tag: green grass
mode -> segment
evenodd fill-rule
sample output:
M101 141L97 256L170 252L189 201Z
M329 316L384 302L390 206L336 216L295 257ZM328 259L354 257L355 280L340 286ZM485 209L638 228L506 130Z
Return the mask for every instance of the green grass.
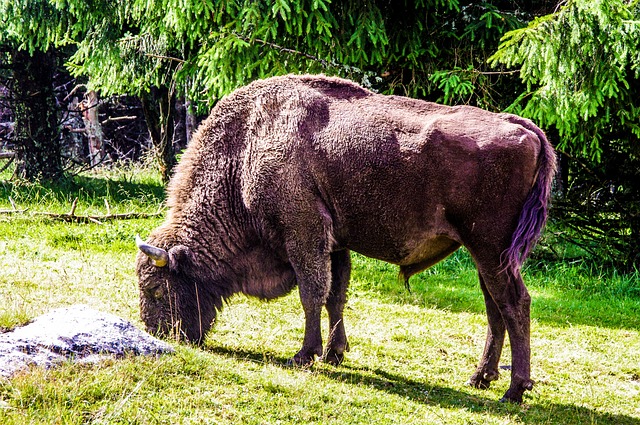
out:
M482 352L486 328L484 305L472 261L464 250L446 260L412 279L409 293L397 279L397 267L355 255L349 305L344 316L351 347L344 364L336 368L318 363L309 369L286 368L285 362L301 346L304 317L296 293L268 303L237 295L225 309L203 347L176 345L176 354L159 357L109 360L96 365L66 364L52 370L33 369L9 380L0 378L0 424L201 424L640 424L640 276L621 275L582 263L532 263L523 273L532 296L532 374L537 384L520 406L497 402L508 386L509 371L487 391L464 386ZM74 198L79 198L76 214L105 214L104 197L114 212L155 212L162 207L163 191L155 174L133 168L83 176L53 187L0 181L0 209L10 209L9 195L19 208L30 208L25 214L0 214L0 328L9 329L56 307L81 303L122 316L141 326L138 316L138 293L133 264L136 252L132 237L137 233L144 235L161 222L161 218L105 222L101 225L66 223L35 215L34 211L67 212ZM510 365L508 345L501 364Z

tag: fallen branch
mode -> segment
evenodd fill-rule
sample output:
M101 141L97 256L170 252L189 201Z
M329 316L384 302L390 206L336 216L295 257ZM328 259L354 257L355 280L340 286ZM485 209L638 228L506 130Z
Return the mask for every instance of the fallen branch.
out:
M159 216L163 213L158 212L156 213L140 213L134 212L114 214L96 215L70 215L69 213L61 214L46 212L34 212L31 214L45 216L52 219L62 220L62 221L78 223L87 223L104 224L103 221L116 220L136 219L145 218L150 218Z
M11 202L12 209L8 210L6 209L2 209L0 210L0 214L22 213L26 212L29 209L17 209L16 205L14 201L10 196L9 199L8 197L10 204Z
M104 224L104 221L149 218L160 216L163 212L149 213L130 212L124 213L111 213L111 209L107 200L105 198L105 205L107 209L107 214L97 215L76 215L76 213L78 198L75 198L68 213L55 213L43 211L35 211L30 213L33 215L44 216L54 220L61 220L66 222ZM14 209L8 210L0 210L0 213L25 213L29 209L17 209L12 199L9 199Z
M117 117L110 117L102 121L101 120L101 125L104 125L111 122L121 121L128 120L134 120L138 118L137 116L121 116Z
M29 210L27 209L19 209L21 210L15 209L0 209L0 214L6 214L19 213L23 213Z
M0 169L0 173L4 172L8 167L12 164L16 157L14 152L0 152L0 159L8 159L8 160Z

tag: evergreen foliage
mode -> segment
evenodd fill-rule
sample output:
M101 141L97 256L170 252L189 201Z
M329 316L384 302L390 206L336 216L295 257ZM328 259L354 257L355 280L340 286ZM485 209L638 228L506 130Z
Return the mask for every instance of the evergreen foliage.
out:
M201 113L206 113L220 97L253 80L286 73L319 72L351 78L382 92L427 98L448 103L470 103L494 110L501 110L506 104L498 92L512 92L513 79L507 79L481 72L486 56L505 31L524 25L527 15L510 2L445 0L395 1L390 0L334 2L327 0L271 0L260 2L245 0L128 0L117 2L66 0L0 0L0 12L9 17L7 28L0 36L0 44L9 40L21 49L38 50L70 45L76 50L67 65L73 76L88 80L87 90L98 90L102 96L124 94L138 96L155 110L145 115L165 179L170 175L172 107L161 109L161 105L173 105L174 96L183 96ZM546 4L539 0L532 5ZM167 98L157 98L159 92Z
M640 3L636 0L570 0L554 14L535 19L526 27L507 33L498 51L491 59L494 64L501 63L510 66L521 66L520 74L528 90L511 106L516 112L532 118L545 127L555 129L559 135L558 147L565 155L562 194L556 203L556 216L569 229L563 235L604 260L631 270L640 264L640 129Z
M0 33L0 50L3 54L0 61L13 77L13 92L15 124L14 138L17 161L17 174L31 180L42 178L55 180L62 175L60 143L58 139L57 112L53 90L53 75L56 62L54 47L63 44L71 34L73 26L68 21L69 14L59 10L47 1L13 0L0 0L0 14L3 24Z
M560 134L559 148L580 154L599 161L602 153L601 140L615 128L616 132L626 133L637 141L640 136L640 105L637 100L637 92L632 85L640 76L640 6L637 1L611 0L571 0L555 14L534 19L527 27L509 32L504 38L499 50L490 60L494 63L503 63L508 66L521 65L521 79L527 84L529 97L520 112L532 118L545 127L555 127Z
M199 103L204 111L222 96L252 80L286 73L321 72L351 78L380 91L449 102L475 103L493 109L499 109L500 100L493 97L491 77L476 70L484 65L487 51L496 46L504 32L523 25L526 17L506 1L501 10L492 1L464 2L457 0L432 0L391 2L387 0L335 2L327 0L271 0L260 2L245 0L151 0L130 0L118 4L103 25L95 26L79 44L70 66L74 75L89 75L94 87L108 93L142 93L154 86L175 87L176 91Z
M0 33L0 45L5 49L11 48L19 50L25 50L32 54L36 50L47 51L54 47L60 46L78 34L70 19L72 15L65 8L57 7L65 2L50 2L46 0L0 0L0 14L3 18L3 27Z
M485 63L485 48L496 46L504 31L524 24L517 17L514 9L502 13L492 2L462 2L458 0L432 0L392 2L388 0L335 2L328 0L271 0L259 2L247 0L127 0L103 9L88 10L94 15L87 20L95 23L77 43L77 49L68 66L73 75L89 77L89 89L99 90L103 95L127 93L139 96L145 104L158 106L155 113L146 114L152 140L165 180L169 178L173 163L171 143L172 107L160 109L161 105L173 105L174 96L184 96L198 113L206 113L219 98L254 79L289 73L323 73L347 77L379 91L454 103L472 103L494 110L501 110L500 99L494 99L495 81L475 69ZM157 98L157 93L164 93L167 98Z

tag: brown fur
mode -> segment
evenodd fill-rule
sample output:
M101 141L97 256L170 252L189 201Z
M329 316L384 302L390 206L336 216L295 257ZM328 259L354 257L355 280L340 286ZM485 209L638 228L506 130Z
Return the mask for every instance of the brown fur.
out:
M149 243L169 251L169 266L156 268L144 254L138 256L142 318L152 332L177 332L188 340L202 341L224 299L239 292L268 300L288 293L298 284L306 320L303 347L291 360L297 364L307 364L323 353L320 329L320 309L328 308L331 331L324 358L338 364L348 348L342 317L350 271L349 250L399 265L406 278L443 259L464 244L476 262L487 307L489 329L484 354L470 384L486 388L498 375L498 363L506 330L511 340L513 362L511 385L504 398L520 402L524 391L530 389L529 298L520 275L520 265L544 224L551 177L555 166L555 156L543 133L529 121L509 114L495 114L468 106L450 107L402 97L377 95L347 80L318 76L283 76L255 82L222 99L193 138L169 186L167 221L150 235Z

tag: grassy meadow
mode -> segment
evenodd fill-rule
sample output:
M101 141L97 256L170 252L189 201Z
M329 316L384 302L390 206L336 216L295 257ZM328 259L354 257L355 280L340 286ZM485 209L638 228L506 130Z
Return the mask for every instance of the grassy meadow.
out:
M130 357L92 365L66 364L51 370L34 368L11 379L0 379L0 424L484 424L640 424L640 274L620 275L584 261L529 262L523 274L532 296L532 378L538 383L521 406L497 402L508 387L510 358L508 343L502 357L502 378L485 391L465 386L480 357L485 340L486 318L475 269L467 253L462 249L443 262L412 278L410 293L397 279L397 267L356 255L345 322L351 347L343 365L335 367L318 363L308 369L286 368L285 361L299 349L303 334L303 315L297 293L268 303L236 295L224 309L203 348L174 343L176 354L153 358ZM9 175L0 175L0 210L18 209L24 212L0 213L0 332L10 329L54 308L79 303L119 315L141 326L134 266L136 233L145 235L162 221L161 217L81 223L66 222L37 212L66 214L77 197L76 216L137 212L152 214L162 210L163 189L156 174L135 168L123 168L83 175L56 186L34 185L8 180Z

